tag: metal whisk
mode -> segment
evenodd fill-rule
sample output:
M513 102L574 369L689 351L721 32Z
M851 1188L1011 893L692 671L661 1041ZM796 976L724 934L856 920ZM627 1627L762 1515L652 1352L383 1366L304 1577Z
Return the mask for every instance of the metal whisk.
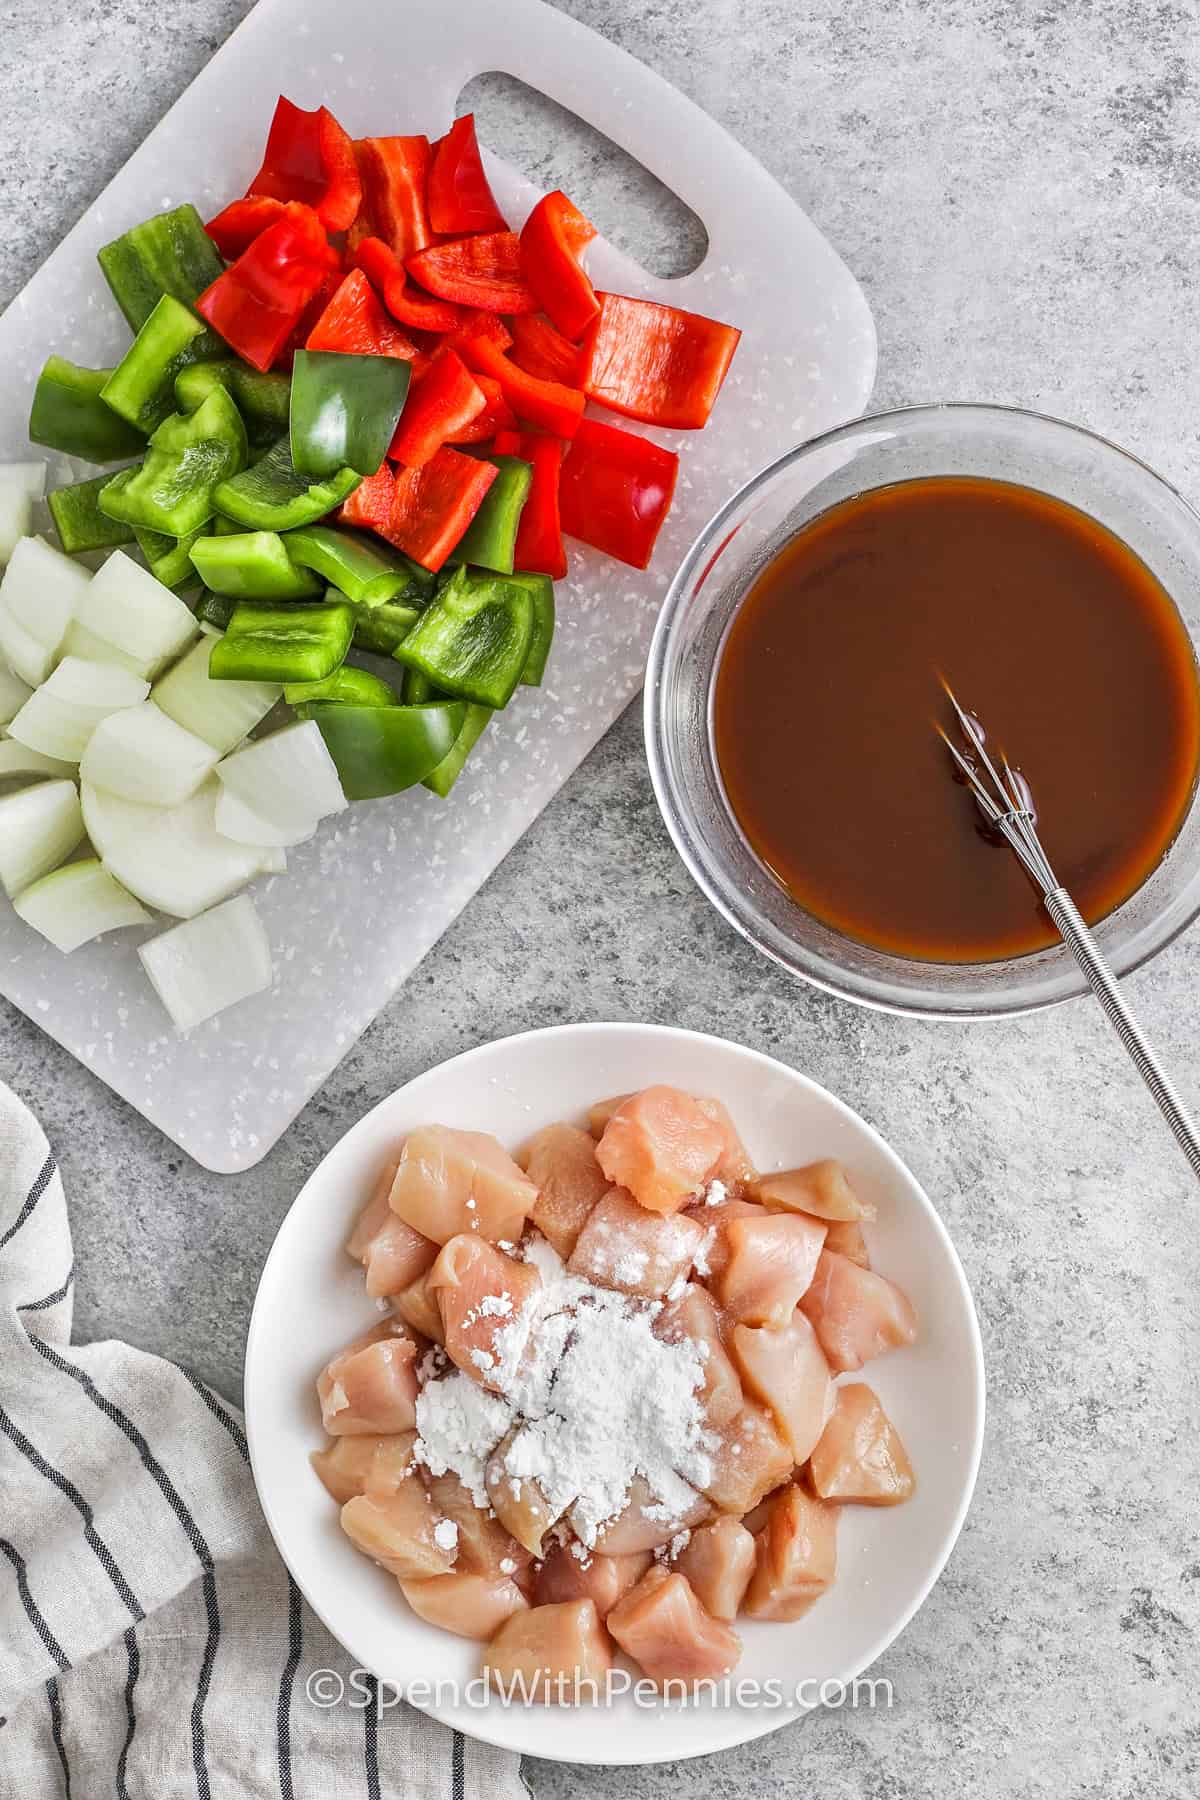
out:
M1010 845L1041 892L1045 908L1108 1017L1184 1153L1194 1174L1200 1179L1200 1135L1132 1015L1113 976L1069 893L1059 882L1037 835L1035 814L1027 782L1001 753L999 771L986 747L986 734L979 720L963 708L947 684L943 683L969 750L965 755L939 725L938 731L991 827Z

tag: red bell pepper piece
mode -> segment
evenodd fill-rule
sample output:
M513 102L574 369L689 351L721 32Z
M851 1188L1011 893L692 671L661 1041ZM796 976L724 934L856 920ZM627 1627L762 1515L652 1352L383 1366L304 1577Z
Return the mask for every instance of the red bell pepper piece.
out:
M537 300L522 275L520 241L514 233L503 231L456 239L427 248L405 258L407 270L425 289L441 298L485 311L510 315L537 310Z
M386 530L395 494L395 475L386 461L375 474L364 478L344 502L337 515L339 522L371 529L382 535Z
M460 308L460 322L456 328L445 340L447 346L454 349L461 355L468 344L475 340L484 340L493 344L502 351L507 349L513 340L509 330L502 319L496 314L475 309L464 312Z
M583 420L562 464L559 495L563 531L633 567L644 568L649 564L656 537L669 509L678 473L678 456L647 439L592 419Z
M342 278L339 270L330 270L324 278L321 285L301 315L273 366L279 370L290 372L293 366L295 351L306 346L309 337L339 288Z
M568 386L581 386L581 359L579 349L566 338L546 319L538 315L519 315L512 322L512 360L528 373L540 379L555 381Z
M567 438L574 436L583 413L585 402L582 391L532 376L512 362L496 344L476 336L467 340L461 348L462 358L472 370L489 376L499 382L506 401L518 418L555 436Z
M356 140L353 147L362 187L361 211L350 229L349 244L353 250L365 237L378 236L402 259L425 248L435 240L426 209L426 191L430 159L430 144L425 136L389 136Z
M437 571L463 535L498 472L496 465L443 446L424 467L398 470L393 478L386 467L373 477L364 480L344 504L338 516L341 523L368 526L431 571Z
M497 433L493 447L496 455L514 455L532 465L532 480L519 521L514 553L515 566L518 570L540 572L559 580L567 574L567 564L560 518L559 494L563 447L558 439L540 433L504 431Z
M196 309L236 353L260 371L267 371L277 359L302 314L338 260L328 244L324 227L310 206L288 202L282 215L256 237L243 254L198 297Z
M367 237L357 244L353 253L353 265L362 269L381 296L392 317L412 328L442 333L455 330L464 316L462 309L448 302L421 295L408 286L406 270L390 247L377 237Z
M331 231L342 231L351 225L360 208L361 188L352 143L347 133L325 106L311 112L301 110L281 95L269 131L263 165L247 190L248 196L273 198L283 201L297 201L311 206L324 226Z
M591 283L580 264L579 256L596 235L596 229L561 191L553 191L536 204L519 236L524 277L537 297L540 308L569 340L578 340L598 313L599 303Z
M423 373L413 382L387 455L410 468L421 468L430 461L444 442L469 426L486 408L485 396L460 359L453 351L443 347L436 351Z
M486 404L483 411L464 428L450 435L446 441L455 444L485 443L503 431L512 436L517 422L515 416L505 400L499 383L482 374L474 374L473 379L484 395Z
M644 422L680 429L698 429L705 426L741 336L737 329L701 315L651 301L610 294L600 294L601 309L583 343L583 387L588 396L604 406Z
M507 230L507 224L496 203L483 168L477 141L473 113L457 118L448 132L434 144L428 184L428 206L430 221L434 232L450 235Z
M253 196L234 201L205 225L205 229L224 259L231 262L243 253L266 226L275 222L284 213L284 201L265 196Z
M306 341L307 349L391 356L410 361L417 355L416 346L386 313L373 288L361 270L354 270L342 279L333 296L313 327Z

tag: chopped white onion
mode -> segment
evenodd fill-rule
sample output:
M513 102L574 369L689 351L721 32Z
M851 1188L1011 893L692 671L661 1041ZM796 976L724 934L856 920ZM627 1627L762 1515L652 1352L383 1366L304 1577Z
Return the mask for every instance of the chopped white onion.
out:
M68 627L61 649L62 656L76 656L92 662L117 666L139 677L143 677L143 664L141 660L125 652L82 625L78 619L74 619Z
M0 465L0 565L8 561L18 541L32 530L33 503L42 499L45 493L46 467L42 461Z
M143 702L149 691L149 683L124 669L67 655L9 723L10 737L29 748L68 762L78 762L100 721L111 714Z
M72 618L81 605L91 582L90 572L37 536L19 539L0 583L0 649L12 671L34 688L47 677L56 660Z
M239 895L141 945L138 952L150 980L176 1026L183 1032L242 1000L270 987L273 975L268 939L251 899Z
M72 781L64 779L42 782L0 798L0 882L11 898L64 861L78 845L85 833L78 794Z
M126 892L96 859L86 859L56 869L28 886L14 901L14 910L23 920L49 940L60 952L69 953L107 930L151 922L151 914Z
M274 827L304 835L314 821L345 808L347 804L335 766L315 721L298 722L244 747L217 765L217 774L224 787L242 801L256 815Z
M282 689L278 684L250 681L209 679L208 668L215 637L204 636L154 685L151 698L167 716L211 745L221 756L232 750L265 716L281 697Z
M58 759L29 748L13 739L0 742L0 781L21 777L50 777L74 780L78 770L72 762Z
M29 697L33 689L10 671L4 664L0 662L0 725L7 726Z
M94 787L85 778L81 787L83 817L91 844L115 878L147 905L178 918L191 918L228 897L268 867L270 853L235 843L215 832L214 813L218 784L212 779L181 805L167 808L138 804Z
M219 833L239 843L261 846L291 847L310 838L315 832L318 820L312 815L299 826L282 825L263 818L230 789L222 787L216 802L215 823Z
M94 785L141 804L167 806L179 804L197 790L219 759L216 751L197 736L176 723L148 699L141 704L109 715L99 723L80 761L81 775Z
M263 846L260 851L260 869L263 874L285 874L287 870L287 859L284 847Z
M88 631L110 643L136 661L140 673L152 678L187 647L197 633L196 621L187 605L173 592L119 549L112 553L93 578L77 611L78 622Z

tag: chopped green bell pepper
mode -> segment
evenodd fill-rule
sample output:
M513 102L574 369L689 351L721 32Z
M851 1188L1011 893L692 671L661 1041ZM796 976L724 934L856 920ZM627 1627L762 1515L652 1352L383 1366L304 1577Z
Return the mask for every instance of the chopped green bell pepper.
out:
M153 432L143 464L137 469L123 471L109 481L100 496L101 509L110 516L178 538L194 532L213 515L215 490L222 481L244 467L247 454L246 430L233 400L219 387L190 415L172 414Z
M175 397L179 411L190 412L202 403L214 386L225 386L245 418L251 445L272 445L288 428L291 382L287 375L273 372L261 373L235 359L191 363L180 370L175 379Z
M134 341L101 390L101 398L120 417L147 435L175 410L174 383L178 370L195 360L197 340L204 335L204 325L185 305L164 293L141 328Z
M216 509L247 529L283 531L313 523L343 502L358 484L361 477L351 468L343 468L327 480L313 481L293 469L288 439L282 437L259 461L221 484L214 495Z
M140 223L98 251L98 262L113 294L132 329L138 333L164 293L190 306L222 273L224 265L193 204L185 204ZM217 346L222 341L210 332Z
M355 644L358 648L390 657L408 635L420 615L420 608L398 602L387 602L373 607L356 607ZM329 596L335 599L343 597L336 589L329 589Z
M461 703L445 701L423 706L368 706L325 703L312 705L308 714L316 721L335 764L346 796L352 801L397 793L422 781L451 753L462 726L465 710Z
M298 706L324 702L375 706L396 704L396 694L393 688L378 676L355 666L344 663L324 680L286 683L283 697L288 704Z
M343 661L352 639L353 611L347 602L340 605L235 606L224 635L213 647L208 667L211 679L255 680L286 683L320 683L333 674Z
M413 667L407 667L403 670L401 690L404 704L423 704L440 697L439 691L423 672Z
M518 572L507 578L528 587L533 603L533 634L528 655L521 677L521 685L540 686L554 637L556 621L553 580L546 574L535 572Z
M174 588L197 578L195 568L190 557L191 547L203 533L204 526L179 539L140 526L133 531L139 547L151 573L164 585Z
M69 554L122 545L131 541L134 534L128 526L105 515L98 506L98 494L111 478L107 473L50 491L47 500L63 550Z
M411 375L411 363L397 357L300 349L295 354L291 386L290 427L291 460L296 471L311 477L328 477L349 466L365 477L379 472L405 404Z
M100 394L114 371L107 369L92 370L74 364L59 355L51 355L42 369L35 388L28 428L30 440L50 448L95 463L109 463L141 455L145 447L145 437L107 407Z
M283 540L277 533L261 531L199 537L193 544L190 553L191 559L205 586L218 593L241 599L293 600L309 598L321 592L321 583L311 572L293 563L289 557Z
M396 659L424 674L444 692L494 708L505 707L520 680L533 638L533 599L528 587L495 574L460 567L442 587L394 654Z
M442 799L448 795L461 772L471 751L493 716L492 708L470 702L466 707L463 723L452 747L445 758L423 779L423 785Z
M435 578L402 553L353 532L318 524L287 532L285 542L291 558L312 569L359 606L368 608L411 594L425 600L433 590Z
M480 459L493 463L498 472L467 529L447 559L451 564L470 564L503 574L511 573L514 566L516 536L521 516L532 482L532 465L510 455L490 455Z

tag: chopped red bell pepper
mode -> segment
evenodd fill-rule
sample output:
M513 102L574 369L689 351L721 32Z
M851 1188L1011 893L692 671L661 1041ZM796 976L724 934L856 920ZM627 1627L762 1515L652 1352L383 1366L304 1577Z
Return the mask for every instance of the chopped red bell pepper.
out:
M343 278L333 296L313 327L306 341L307 349L390 356L412 361L418 352L411 340L387 314L365 274L357 268Z
M496 203L483 168L477 141L473 113L457 118L446 134L434 144L428 183L428 211L433 230L441 234L458 235L476 232L507 231L507 224Z
M540 308L569 340L577 340L596 317L600 307L594 290L578 259L596 235L596 229L561 191L554 191L539 201L530 214L520 235L522 267L526 281L537 297Z
M363 478L341 507L337 515L339 522L371 529L382 535L385 531L391 512L395 491L395 474L386 461L374 475Z
M450 303L422 295L409 286L404 266L386 243L378 237L367 237L357 244L352 255L353 265L362 269L381 296L392 317L411 328L442 333L454 330L464 317L462 309Z
M460 352L468 367L499 382L506 400L518 418L555 436L566 438L574 436L584 409L585 401L582 391L532 376L512 362L497 345L483 338L472 337L463 344Z
M350 229L349 244L353 250L365 237L380 237L401 260L435 241L425 204L431 145L425 136L389 136L356 140L353 147L362 186L362 202L360 212Z
M583 419L562 465L559 495L563 531L631 566L643 569L648 565L659 530L669 509L678 473L679 456L647 439L591 419Z
M274 364L275 369L288 372L292 369L296 350L306 347L309 337L339 288L342 278L340 270L331 269L324 278L321 285L302 313Z
M268 196L252 196L234 201L204 226L206 232L226 261L234 261L266 227L282 216L285 202Z
M283 349L299 319L338 260L328 243L325 229L313 209L301 203L287 203L282 215L256 237L243 254L198 297L196 309L236 353L260 371L268 371Z
M680 429L698 429L705 426L741 336L737 329L706 317L651 301L602 293L600 310L583 343L583 387L588 396L604 406L644 422Z
M555 381L570 386L581 386L581 359L579 349L560 333L556 327L540 315L531 314L515 317L512 324L512 360L528 373L540 379Z
M352 142L336 119L325 106L308 113L280 96L269 132L263 165L247 190L248 196L273 198L282 201L297 201L311 206L324 226L331 231L342 231L351 225L360 208L361 188Z
M559 493L563 448L558 439L540 433L503 431L497 433L493 447L496 455L514 455L532 466L532 480L520 517L514 551L515 567L520 570L544 573L555 580L566 576L567 564L560 518Z
M537 300L522 275L520 239L513 233L505 231L455 239L420 251L405 258L407 270L425 289L441 298L490 312L510 315L537 310Z
M393 477L386 468L362 482L344 504L338 516L342 523L368 526L431 571L437 571L463 535L498 473L497 465L444 446L421 468L399 469Z
M475 309L464 312L460 309L460 321L456 328L445 340L447 346L462 354L464 347L474 340L485 340L495 345L502 351L507 349L513 340L510 332L502 319L496 314Z
M486 404L483 411L463 429L450 435L446 441L455 444L473 444L486 442L501 432L512 433L518 421L505 399L499 383L486 375L476 374L472 378L484 395Z
M452 350L442 347L436 351L423 373L413 382L388 452L388 457L410 468L422 468L432 459L443 443L469 426L487 408L485 396L460 359Z

